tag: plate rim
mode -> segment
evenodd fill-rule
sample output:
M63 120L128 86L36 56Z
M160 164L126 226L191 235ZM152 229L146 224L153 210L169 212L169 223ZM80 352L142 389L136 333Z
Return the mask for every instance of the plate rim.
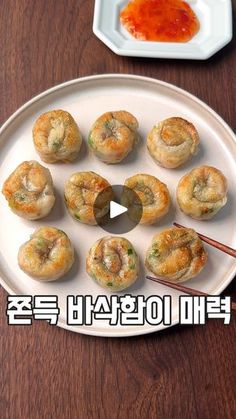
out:
M206 53L202 50L190 52L188 55L181 51L177 54L173 52L165 52L155 51L151 51L146 48L142 49L140 48L136 50L131 48L126 49L117 47L112 40L108 38L104 32L99 24L99 15L103 6L102 2L105 0L95 0L93 19L93 32L97 38L107 46L111 51L120 56L140 57L151 58L174 59L199 60L206 60L210 58L222 49L229 43L230 43L233 37L233 9L231 0L224 0L228 15L227 26L227 33L225 33L224 39L219 45L219 42L216 44ZM152 44L160 44L160 42L152 42ZM181 43L177 43L178 45Z
M56 85L34 96L22 105L4 122L0 128L0 136L10 127L11 123L33 104L55 92L77 84L82 84L87 82L107 79L109 81L116 78L127 81L130 80L141 82L145 82L165 87L178 93L186 97L203 108L222 125L236 145L236 136L231 128L217 112L204 102L193 94L175 85L155 78L138 75L121 73L105 73L103 74L91 75L69 80ZM178 324L178 319L175 319L170 326L166 326L162 325L160 330L159 326L147 326L143 329L142 325L139 330L130 331L128 326L123 330L119 332L108 331L88 329L91 327L89 326L69 326L62 320L58 320L57 326L70 331L87 335L101 337L124 337L139 336L161 331ZM236 274L236 263L230 273L227 281L223 281L216 289L213 294L218 296L230 283ZM5 281L0 271L0 285L6 290L9 295L15 295L15 293Z

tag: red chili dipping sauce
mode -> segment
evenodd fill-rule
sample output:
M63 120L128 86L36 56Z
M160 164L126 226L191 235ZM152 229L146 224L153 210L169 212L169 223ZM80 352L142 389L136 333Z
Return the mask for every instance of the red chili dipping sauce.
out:
M184 0L131 0L121 12L120 17L121 22L128 32L137 39L149 41L174 42L188 42L199 31L200 25L199 20L189 5Z

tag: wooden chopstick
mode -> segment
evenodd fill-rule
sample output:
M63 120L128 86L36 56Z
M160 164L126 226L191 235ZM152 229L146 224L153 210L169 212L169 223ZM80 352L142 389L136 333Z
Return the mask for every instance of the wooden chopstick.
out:
M188 294L194 296L208 296L209 294L204 293L204 292L193 289L179 284L173 283L170 282L159 278L150 276L146 276L147 279L169 287L173 289L177 290L186 294ZM232 310L236 311L236 302L231 302L231 304Z
M208 237L197 232L198 235L201 239L203 241L214 247L219 250L235 258L236 258L236 250L230 247L215 240ZM180 228L187 228L182 225L175 222L174 221L173 225Z

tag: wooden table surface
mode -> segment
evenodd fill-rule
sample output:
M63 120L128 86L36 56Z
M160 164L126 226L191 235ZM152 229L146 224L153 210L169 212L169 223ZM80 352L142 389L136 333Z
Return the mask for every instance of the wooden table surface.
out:
M236 417L236 365L235 356L236 314L227 328L221 320L209 321L206 326L192 327L174 327L162 332L142 337L113 339L92 337L74 334L42 322L35 322L32 327L7 326L5 313L7 293L1 288L0 295L1 299L0 416L4 419L101 419L125 418L190 419L229 419ZM4 122L18 107L38 93L61 82L86 75L112 72L117 73L129 73L154 77L177 85L196 95L219 113L234 130L236 129L236 67L235 40L207 62L129 58L116 56L92 34L93 0L0 0L0 123ZM225 291L229 296L236 293L235 283ZM236 0L232 1L236 10Z

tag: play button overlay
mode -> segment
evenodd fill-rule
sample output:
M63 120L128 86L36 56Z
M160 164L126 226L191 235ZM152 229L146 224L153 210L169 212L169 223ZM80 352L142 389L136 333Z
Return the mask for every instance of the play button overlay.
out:
M112 219L128 211L128 208L124 207L124 206L117 203L113 201L111 201L110 204L110 218Z
M127 233L136 227L139 223L141 219L143 210L142 207L142 203L138 195L131 189L123 185L112 185L99 193L94 203L93 212L98 225L104 230L109 233L118 235Z

